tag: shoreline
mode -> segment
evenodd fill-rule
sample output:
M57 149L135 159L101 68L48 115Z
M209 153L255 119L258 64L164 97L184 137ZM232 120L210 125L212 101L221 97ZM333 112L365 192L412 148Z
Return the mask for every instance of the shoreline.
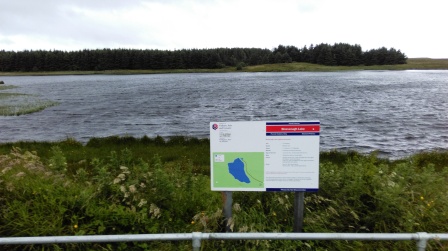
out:
M115 70L93 71L66 71L44 72L0 72L0 77L5 76L53 76L76 75L127 75L150 74L195 73L217 73L240 72L323 72L346 71L357 71L372 70L376 71L387 70L397 71L402 70L448 70L448 59L413 58L409 58L407 64L391 65L378 65L366 66L362 65L356 66L329 66L307 63L299 63L295 62L291 63L267 64L262 65L246 66L241 70L237 70L236 67L228 67L217 69L178 69L156 70Z
M4 150L14 146L19 147L31 148L37 146L44 147L62 145L75 145L83 148L87 148L95 146L104 145L124 147L142 147L150 145L165 146L170 146L205 145L209 146L209 137L179 136L181 135L163 136L146 136L138 137L129 135L125 136L119 135L111 135L113 136L97 137L92 137L85 141L69 137L64 139L56 140L24 140L0 142L0 155L8 152ZM448 148L440 148L440 147L421 150L401 155L389 154L379 149L373 149L370 151L363 151L354 147L352 148L334 148L320 149L319 153L324 155L336 153L346 155L375 156L380 159L392 161L398 161L408 159L418 155L435 154L448 154Z

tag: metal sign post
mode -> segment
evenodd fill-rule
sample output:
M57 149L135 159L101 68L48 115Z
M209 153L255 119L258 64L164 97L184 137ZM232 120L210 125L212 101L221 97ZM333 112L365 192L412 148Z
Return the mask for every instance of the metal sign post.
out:
M294 201L294 222L293 231L299 233L299 232L303 232L303 228L304 210L304 200L305 192L301 191L302 192L295 192Z
M223 206L224 221L225 227L225 232L231 232L230 223L230 221L232 217L232 203L233 205L232 192L230 191L224 191L222 192Z

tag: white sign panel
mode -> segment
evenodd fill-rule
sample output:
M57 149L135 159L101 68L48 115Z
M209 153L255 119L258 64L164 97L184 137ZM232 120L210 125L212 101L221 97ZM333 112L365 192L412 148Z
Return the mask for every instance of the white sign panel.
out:
M319 155L320 121L251 121L249 122L210 122L211 188L215 191L317 191L319 182Z

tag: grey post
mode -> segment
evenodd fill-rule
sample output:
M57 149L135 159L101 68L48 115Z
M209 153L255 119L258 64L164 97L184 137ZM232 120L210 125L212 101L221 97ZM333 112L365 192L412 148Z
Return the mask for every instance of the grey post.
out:
M224 221L225 225L226 232L231 232L230 226L230 222L229 221L232 217L232 206L233 202L232 197L232 192L230 191L224 191L223 193L222 191L223 207L223 211L225 219Z
M201 246L202 233L200 232L193 232L192 235L192 245L193 251L199 251Z
M293 231L298 233L303 231L304 205L304 200L305 192L303 191L298 191L300 192L295 192L294 203L294 224Z
M417 249L418 251L422 251L426 250L427 242L429 238L429 235L425 232L417 232L418 239L417 242Z

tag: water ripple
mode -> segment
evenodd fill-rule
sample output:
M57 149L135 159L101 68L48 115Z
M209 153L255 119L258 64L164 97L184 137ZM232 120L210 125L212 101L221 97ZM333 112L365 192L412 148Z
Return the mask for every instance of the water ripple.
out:
M38 95L46 99L60 102L59 106L51 107L41 112L17 117L0 117L0 142L60 140L70 137L85 142L92 137L104 137L114 135L151 136L168 136L179 135L199 137L208 137L208 122L213 121L292 120L320 120L322 125L321 148L325 150L331 149L348 150L352 149L367 152L377 150L386 156L398 157L424 150L439 149L448 149L448 71L362 71L358 72L316 73L236 73L214 74L177 74L114 76L101 75L89 76L1 77L6 83L18 86L21 93Z

